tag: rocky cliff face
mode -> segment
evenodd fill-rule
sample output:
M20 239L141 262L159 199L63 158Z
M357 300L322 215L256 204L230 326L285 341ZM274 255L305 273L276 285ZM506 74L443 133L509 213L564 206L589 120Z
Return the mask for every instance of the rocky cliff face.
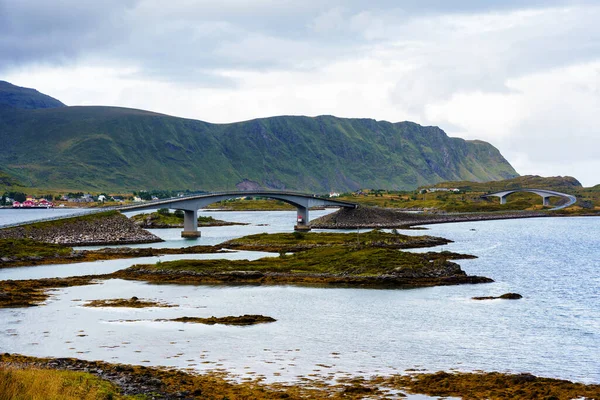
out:
M159 242L163 240L136 225L125 216L117 212L103 213L53 221L39 223L0 230L0 239L11 238L18 239L29 238L41 242L63 244L72 246L83 245L100 245L146 243Z

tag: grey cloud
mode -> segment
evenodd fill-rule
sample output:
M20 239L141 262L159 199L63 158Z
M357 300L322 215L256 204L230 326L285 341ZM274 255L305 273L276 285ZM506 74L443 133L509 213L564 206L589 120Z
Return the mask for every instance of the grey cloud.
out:
M497 90L503 89L491 76L507 76L498 72L502 69L524 68L528 65L555 63L558 58L588 57L591 49L569 49L569 38L559 47L561 37L550 28L548 37L529 41L522 47L504 49L503 38L485 37L507 55L499 62L496 56L482 62L480 53L486 46L484 39L474 43L479 49L473 53L452 54L461 50L460 43L450 43L453 48L443 48L448 42L436 26L416 25L426 16L465 12L469 13L574 3L569 1L502 1L484 2L473 0L446 1L442 0L380 0L367 3L357 0L308 0L304 1L280 0L232 0L212 1L108 0L100 2L65 0L50 2L43 0L18 1L0 0L0 70L32 63L64 64L80 60L91 60L137 67L140 75L175 82L185 82L211 86L231 86L236 82L221 76L218 71L225 69L265 70L274 69L311 69L332 61L368 55L369 46L405 40L427 40L442 43L425 51L435 52L429 60L423 60L427 54L414 55L418 48L396 54L397 60L405 60L419 66L418 75L399 82L396 97L413 91L413 103L422 103L419 92L427 92L427 82L437 79L444 80L430 93L446 96L458 87L480 87ZM529 53L540 55L536 48L543 40L553 41L555 53L547 57L533 57ZM477 73L464 68L465 62L478 64ZM582 43L589 43L581 29Z
M131 5L133 1L110 0L99 2L83 2L76 0L65 0L53 2L41 1L22 1L0 0L0 68L24 65L30 63L58 63L67 62L91 50L96 52L115 42L126 28L120 21L122 13Z
M600 59L600 29L596 21L600 20L600 8L550 9L544 14L526 16L524 20L504 28L469 32L446 25L440 20L430 19L425 22L418 18L396 29L393 35L406 41L407 45L391 56L415 66L413 70L400 76L390 95L391 101L425 121L424 109L427 104L446 100L456 93L473 91L494 92L507 92L513 90L505 85L512 79L537 72ZM417 41L421 35L419 25L433 22L439 24L421 27L429 33L426 41Z

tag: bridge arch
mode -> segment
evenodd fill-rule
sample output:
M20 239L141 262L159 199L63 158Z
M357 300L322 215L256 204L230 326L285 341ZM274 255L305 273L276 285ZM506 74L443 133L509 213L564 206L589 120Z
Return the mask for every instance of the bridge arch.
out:
M566 203L560 206L552 208L551 210L558 210L569 206L573 204L577 201L576 197L568 194L563 193L550 190L543 189L527 188L518 188L520 189L507 190L494 193L488 194L481 196L482 198L495 197L500 197L500 204L506 204L506 200L508 196L514 193L520 192L524 192L533 193L538 195L542 197L544 206L548 206L550 205L549 201L550 197L562 197L568 200Z
M234 198L251 196L262 197L279 200L289 204L297 208L297 215L295 229L306 231L310 230L309 219L309 208L319 206L333 206L351 208L356 208L356 204L342 201L321 198L314 195L293 192L271 191L246 191L242 192L223 192L174 198L154 201L138 205L119 207L119 211L128 211L154 209L163 207L167 208L184 210L184 229L182 233L182 237L194 238L200 236L200 232L197 227L198 210L207 206L213 203Z

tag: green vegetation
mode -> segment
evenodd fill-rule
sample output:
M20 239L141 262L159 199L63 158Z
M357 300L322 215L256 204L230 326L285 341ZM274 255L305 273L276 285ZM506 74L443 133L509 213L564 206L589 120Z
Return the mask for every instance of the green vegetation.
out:
M463 191L483 192L490 193L505 190L509 190L521 188L532 188L553 190L561 192L570 193L574 190L582 189L582 185L577 179L567 176L563 177L559 176L555 177L542 177L534 175L526 175L508 179L496 181L482 182L458 181L442 182L432 186L439 188L457 188Z
M183 227L184 221L184 213L179 210L172 213L167 208L162 208L156 212L145 214L138 214L131 217L132 221L144 228L162 228ZM240 225L242 223L229 222L215 219L211 216L198 216L198 227L217 226Z
M18 181L14 178L2 171L0 171L0 189L9 190L16 188L21 188L23 185ZM0 205L4 205L4 198L9 197L14 198L14 194L18 193L13 191L12 193L6 192L2 195L2 201ZM20 194L22 192L17 192ZM18 201L23 201L23 199Z
M204 284L280 284L357 286L368 287L416 287L470 283L483 283L493 281L488 278L467 276L458 265L447 260L473 257L449 252L433 253L410 253L388 248L367 247L354 249L341 245L314 248L290 255L282 253L279 258L264 258L252 261L244 260L181 260L159 263L152 265L136 265L109 275L116 278L138 280L159 283Z
M136 395L135 399L159 398L214 399L335 399L388 398L389 391L397 392L397 397L403 397L403 392L433 396L454 397L470 400L486 399L493 400L516 399L530 400L541 399L552 400L589 399L600 399L600 385L576 383L563 380L539 377L529 374L507 374L495 372L461 373L448 373L444 372L385 376L339 378L335 384L315 377L306 384L301 382L293 384L264 384L257 380L237 383L226 374L213 371L202 374L195 374L173 369L156 368L72 359L37 358L5 353L0 355L0 399L107 399L128 399L133 398L120 395L120 389L88 373L80 371L90 371L94 374L111 377Z
M72 251L72 248L67 246L57 244L43 243L28 239L0 239L0 253L1 257L15 259L29 258L64 257L71 255Z
M486 182L453 181L440 183L433 186L424 187L417 191L363 190L359 193L345 193L339 199L364 205L388 208L415 209L430 209L456 213L473 212L493 212L517 210L538 210L543 209L541 196L530 193L514 193L507 197L507 204L501 205L498 198L481 199L482 195L499 191L523 188L536 188L552 190L575 195L578 199L578 204L560 213L585 213L596 208L600 211L600 191L593 188L583 188L575 178L569 177L555 177L523 176L505 180ZM428 191L430 187L452 189L459 189L459 192L447 191ZM551 207L558 205L562 199L553 196L550 200Z
M201 245L178 248L109 248L97 250L75 250L71 247L55 244L35 241L30 239L0 239L0 268L23 266L28 266L71 263L130 258L158 256L168 254L200 254L228 252L217 246L205 246Z
M275 234L261 233L231 240L221 244L226 248L244 250L266 251L281 252L294 252L319 247L340 245L353 247L382 247L399 249L404 248L431 247L452 242L446 239L428 236L411 236L394 233L388 233L378 230L374 230L358 234L322 232L321 233L309 232L279 233Z
M361 187L384 187L394 189L412 189L427 184L456 179L487 180L513 177L518 175L496 148L485 142L450 138L439 128L422 126L409 122L392 123L367 119L347 119L330 116L309 117L297 116L282 116L228 124L215 124L163 115L145 111L112 107L59 107L33 110L13 109L0 111L0 163L7 174L30 187L49 189L70 189L92 191L137 190L141 188L223 190L265 187L277 189L284 188L320 193L336 190L355 190Z
M411 253L385 248L365 248L350 250L344 246L331 246L311 249L298 253L281 257L268 257L252 261L244 260L181 260L164 262L154 265L133 266L134 269L149 269L157 271L189 271L210 274L237 271L253 271L283 273L323 274L340 274L360 276L375 276L383 274L391 274L406 271L427 270L444 263L456 254L450 253Z
M0 308L32 307L38 305L49 297L47 290L49 289L93 284L94 279L100 279L102 276L84 276L80 277L58 278L53 278L33 280L14 280L0 281Z
M81 372L30 368L26 369L9 367L0 369L0 399L56 400L101 400L134 399L139 397L122 396L119 389L113 384L89 373Z
M135 296L134 296L129 299L102 299L89 301L83 305L86 307L115 307L134 308L138 308L159 307L164 308L177 307L176 305L172 305L160 302L149 300L141 300Z
M167 320L168 321L190 323L197 323L209 325L221 324L226 325L233 325L244 326L275 322L277 320L269 316L257 315L246 315L248 314L240 316L212 317L207 318L191 317L183 317Z
M12 110L17 109L29 109L29 110L46 108L65 107L65 105L59 101L51 97L41 93L36 90L13 85L8 82L0 80L0 109L8 109Z

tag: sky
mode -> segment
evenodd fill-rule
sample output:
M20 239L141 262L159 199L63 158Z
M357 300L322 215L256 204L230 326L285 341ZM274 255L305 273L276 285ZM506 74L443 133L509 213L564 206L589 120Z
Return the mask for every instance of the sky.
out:
M278 115L330 115L400 122L406 120L442 128L449 136L485 140L496 146L520 174L575 176L586 187L600 182L600 1L477 0L250 0L101 0L0 0L0 80L37 89L70 105L111 105L136 108L217 123L232 122Z

